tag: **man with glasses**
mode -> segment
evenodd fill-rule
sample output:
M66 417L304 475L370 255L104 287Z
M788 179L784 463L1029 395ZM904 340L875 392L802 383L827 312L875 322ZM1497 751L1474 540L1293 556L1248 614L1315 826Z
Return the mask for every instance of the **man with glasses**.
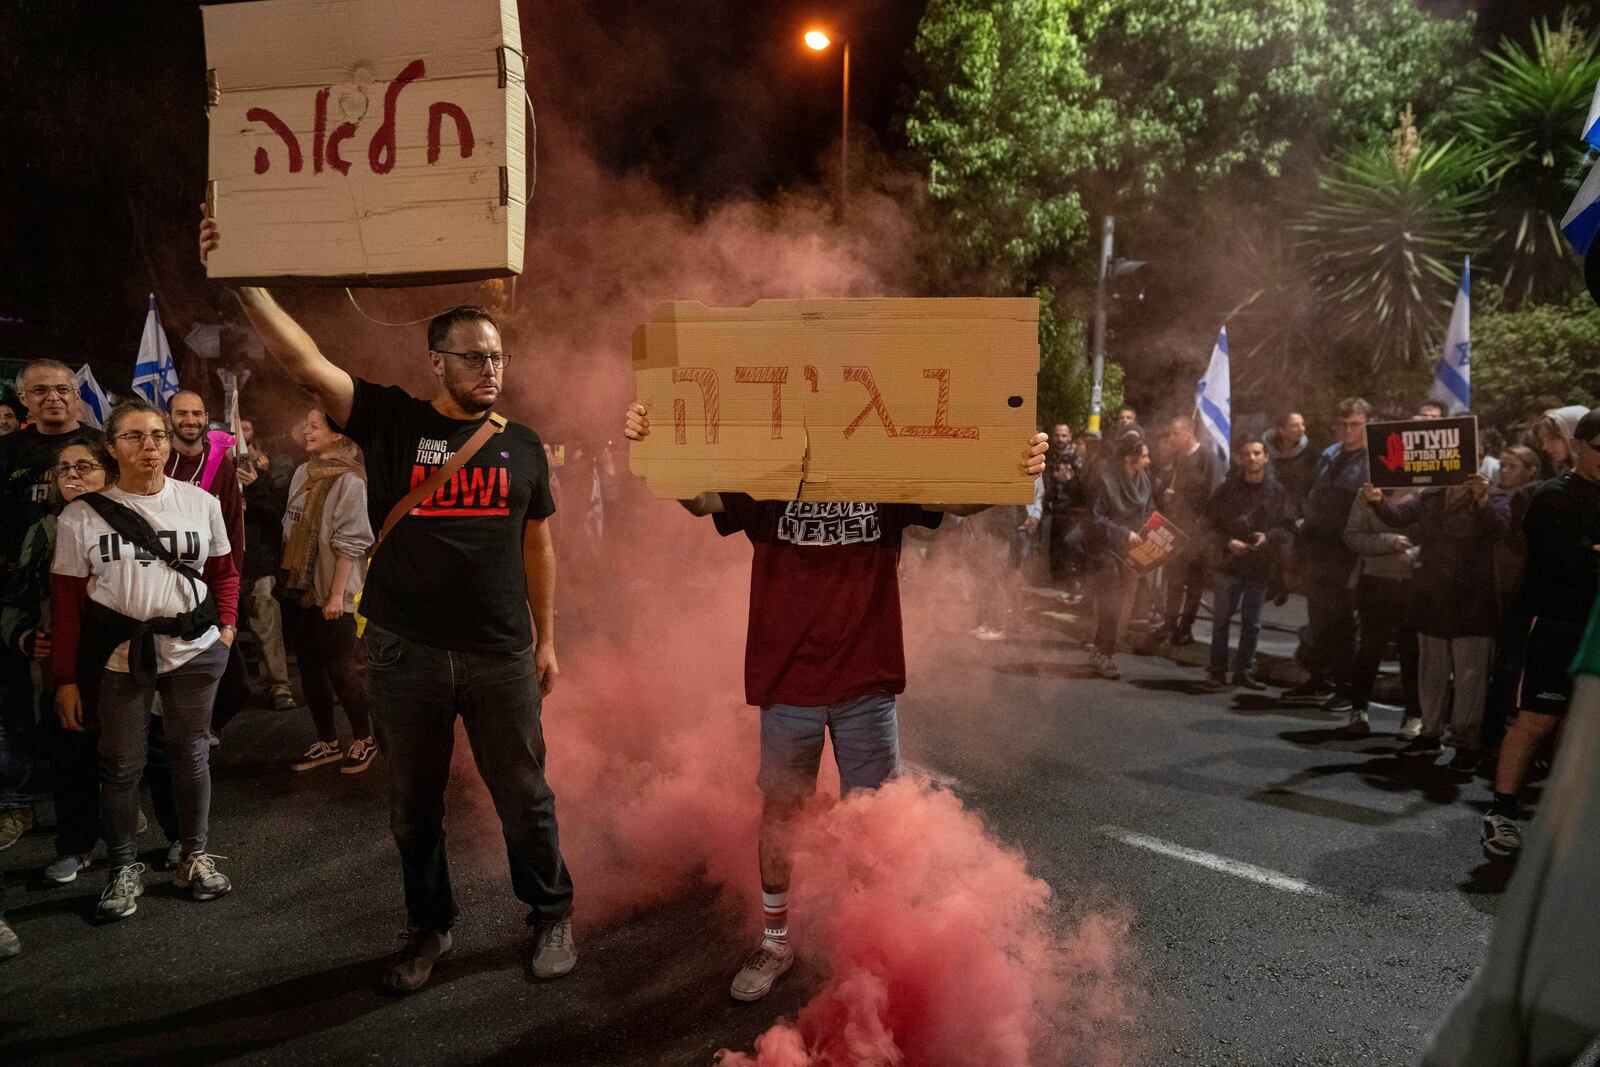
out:
M42 359L27 363L17 376L16 390L30 417L29 424L0 439L0 584L8 585L27 531L44 515L49 478L58 456L67 445L92 439L94 431L78 422L78 393L72 370L58 360ZM32 788L34 715L35 703L32 674L25 659L12 649L0 650L0 851L11 847L34 823Z
M1522 524L1527 546L1526 568L1512 611L1529 622L1523 642L1522 667L1515 694L1515 716L1502 743L1495 775L1494 800L1481 828L1481 848L1491 857L1513 857L1522 847L1519 802L1533 759L1556 737L1572 695L1570 667L1579 650L1600 583L1600 412L1597 408L1578 420L1571 446L1573 466L1540 486L1532 495Z
M554 511L543 444L532 429L492 416L499 428L450 479L399 518L375 551L360 603L375 732L390 769L391 825L401 856L409 925L404 946L382 980L385 990L399 994L419 990L450 943L457 911L446 863L443 814L457 716L463 720L472 753L502 822L514 891L530 908L529 922L539 928L530 968L541 979L567 974L577 961L571 931L572 882L559 849L554 795L547 782L540 709L558 674L554 640L554 551L547 519ZM437 384L431 401L357 378L333 364L265 289L243 286L235 292L254 328L290 378L313 393L330 420L365 450L370 521L380 532L390 511L484 429L500 396L508 360L495 319L481 307L459 306L432 319L427 330L428 361ZM207 217L199 231L202 258L220 242L217 225Z

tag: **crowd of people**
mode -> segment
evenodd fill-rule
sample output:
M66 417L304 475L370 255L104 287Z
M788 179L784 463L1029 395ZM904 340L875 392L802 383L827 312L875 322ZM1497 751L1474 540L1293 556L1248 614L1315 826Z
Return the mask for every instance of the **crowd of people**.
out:
M1334 442L1319 451L1310 444L1304 414L1287 411L1265 433L1236 435L1228 464L1219 446L1196 436L1196 420L1188 413L1158 419L1147 432L1133 407L1122 408L1108 434L1075 434L1065 423L1052 427L1046 467L1020 535L1039 538L1050 577L1070 604L1088 598L1094 624L1088 665L1103 678L1118 679L1117 649L1189 645L1204 593L1210 592L1211 644L1202 686L1211 691L1268 689L1255 670L1264 605L1303 594L1306 613L1293 653L1304 679L1281 692L1285 701L1319 703L1350 735L1368 735L1382 662L1399 660L1396 734L1406 757L1437 758L1448 740L1453 770L1490 776L1494 797L1481 829L1481 846L1490 857L1512 857L1521 846L1521 798L1532 769L1555 744L1572 689L1569 667L1580 646L1600 577L1600 410L1562 406L1534 416L1513 442L1497 428L1482 428L1481 465L1460 486L1380 491L1368 481L1367 430L1374 408L1354 396L1338 403L1330 424ZM1159 529L1178 535L1155 569L1138 551ZM1384 412L1387 421L1439 419L1448 412L1429 401L1410 411ZM976 637L996 636L980 625Z
M458 718L503 828L513 888L537 933L529 967L541 979L566 975L578 959L570 921L575 884L562 856L539 709L556 682L554 517L564 460L577 527L593 540L606 525L618 469L610 445L568 455L494 411L510 360L490 312L460 306L430 322L426 349L437 387L430 400L355 377L329 360L265 289L240 287L237 299L270 355L315 402L288 431L298 463L242 419L239 439L214 421L201 394L181 389L163 408L132 398L117 403L102 430L83 424L71 369L50 359L28 363L15 381L22 418L0 436L0 565L4 587L0 697L0 852L33 826L37 800L53 800L56 855L43 880L65 885L103 861L107 878L95 910L107 922L134 915L145 884L138 843L147 788L173 882L204 902L233 889L209 847L210 755L252 694L279 712L306 706L308 747L289 768L364 773L383 754L407 918L404 944L382 974L386 991L407 994L426 984L458 918L444 845L444 798ZM1203 687L1263 691L1256 655L1265 604L1303 595L1307 614L1295 654L1305 677L1281 693L1285 701L1316 701L1351 734L1369 734L1382 662L1400 661L1397 729L1406 757L1435 758L1448 738L1457 771L1492 770L1495 792L1481 844L1494 857L1518 851L1521 790L1558 737L1576 653L1600 577L1600 411L1561 407L1538 416L1521 444L1500 437L1465 484L1416 492L1378 491L1367 479L1368 403L1349 397L1333 411L1331 445L1314 448L1302 413L1284 413L1265 434L1239 434L1226 455L1186 412L1142 422L1125 406L1104 436L1059 424L1018 444L1017 475L1036 486L1032 507L757 501L738 493L709 493L681 504L753 546L745 695L760 711L762 940L729 987L737 1000L760 999L794 962L788 931L789 840L830 736L845 790L872 790L900 772L896 697L906 686L898 576L902 540L954 521L958 551L985 589L976 637L1001 638L1019 610L1018 583L1004 574L1036 553L1065 600L1088 609L1090 670L1115 680L1124 648L1191 645L1209 599L1211 634ZM0 959L20 952L0 883ZM649 436L649 411L635 403L622 424L627 440ZM1444 409L1428 404L1390 417L1440 418ZM221 240L207 219L201 251Z

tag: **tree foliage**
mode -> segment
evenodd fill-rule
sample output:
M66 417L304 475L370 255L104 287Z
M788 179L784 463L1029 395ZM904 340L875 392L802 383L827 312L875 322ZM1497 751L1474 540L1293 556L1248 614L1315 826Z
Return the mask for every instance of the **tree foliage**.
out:
M1507 426L1526 425L1531 416L1550 407L1576 403L1591 405L1600 394L1600 310L1585 293L1560 304L1531 305L1508 311L1478 311L1473 319L1472 380L1474 411L1489 425Z
M1559 301L1572 292L1578 279L1578 264L1560 233L1558 221L1570 201L1579 178L1584 146L1576 137L1585 118L1600 71L1600 36L1580 30L1567 14L1554 30L1544 21L1533 23L1531 50L1512 40L1502 40L1497 50L1485 53L1481 72L1461 88L1443 122L1457 126L1481 150L1487 184L1493 189L1491 247L1504 297L1514 307L1530 300Z
M1464 257L1473 250L1484 191L1476 181L1481 156L1451 140L1428 148L1422 145L1407 112L1394 135L1394 144L1347 152L1318 178L1318 197L1296 226L1322 299L1338 323L1340 338L1364 348L1371 369L1413 365L1435 359Z

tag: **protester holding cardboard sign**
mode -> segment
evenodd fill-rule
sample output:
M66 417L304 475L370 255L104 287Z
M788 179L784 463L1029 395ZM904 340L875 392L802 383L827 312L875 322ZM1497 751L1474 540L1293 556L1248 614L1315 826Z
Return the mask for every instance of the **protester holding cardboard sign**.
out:
M332 363L264 288L244 287L236 295L268 350L293 381L315 394L324 412L366 455L369 517L378 539L361 602L374 730L390 771L391 823L402 861L409 924L405 945L382 981L390 993L412 993L426 982L437 959L451 947L450 929L457 915L444 848L443 817L456 718L463 719L478 768L497 803L515 890L539 928L531 966L536 977L559 977L576 964L571 928L572 882L559 848L554 795L546 780L540 699L552 690L558 671L554 640L554 552L547 520L553 512L545 452L536 433L493 413L508 362L495 321L484 308L458 307L432 319L427 332L428 359L438 387L430 402L354 377ZM205 217L199 234L202 258L220 246L217 224Z
M763 888L764 938L733 981L730 994L741 1002L761 999L795 959L788 937L789 829L803 801L813 792L825 735L832 736L843 791L875 789L899 773L899 739L895 700L906 683L897 568L903 531L911 527L938 528L944 514L974 515L988 505L927 505L866 502L760 501L745 493L709 492L679 502L692 514L712 517L721 536L743 533L754 546L745 675L747 701L760 708L761 762L757 782L763 793L759 859ZM1016 440L1011 478L1031 494L1034 479L1043 471L1048 438L1042 433ZM649 408L636 402L628 408L623 433L637 448L651 438Z

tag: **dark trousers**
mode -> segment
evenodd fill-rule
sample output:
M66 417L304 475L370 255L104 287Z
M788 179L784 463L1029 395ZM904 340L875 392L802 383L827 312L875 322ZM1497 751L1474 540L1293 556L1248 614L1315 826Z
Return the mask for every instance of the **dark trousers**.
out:
M1165 623L1178 631L1190 631L1198 614L1207 579L1206 557L1204 551L1194 550L1174 558L1164 569L1166 588Z
M102 836L98 747L98 733L94 730L73 731L64 729L52 707L40 718L41 747L47 753L54 776L54 798L56 825L55 847L57 856L89 854Z
M1303 653L1303 664L1312 675L1343 689L1348 688L1356 650L1356 598L1348 585L1352 564L1347 556L1325 557L1308 556L1306 560L1306 582L1309 622L1309 634Z
M34 780L38 749L38 714L30 664L15 651L0 649L0 810L30 806L33 802Z
M1233 668L1236 673L1253 672L1267 581L1265 577L1236 574L1218 570L1215 576L1213 599L1213 630L1208 669L1213 675L1227 672L1231 623L1236 610L1240 620L1240 637Z
M1094 602L1096 621L1094 644L1096 650L1106 655L1114 654L1123 619L1130 606L1137 580L1133 571L1111 558L1105 558L1091 573L1091 585Z
M1049 515L1048 548L1048 558L1051 579L1058 581L1081 574L1084 569L1085 556L1075 514L1063 511Z
M378 744L388 763L391 797L391 828L401 855L408 922L412 927L448 931L458 913L448 874L443 817L457 718L462 718L474 760L491 796L502 825L514 892L530 908L529 923L552 922L571 911L573 886L559 848L554 795L544 776L545 745L540 722L540 694L531 649L511 655L450 651L400 637L369 622L364 639Z
M1414 586L1410 580L1381 578L1364 575L1359 580L1356 593L1360 619L1360 639L1350 678L1350 697L1357 709L1367 708L1387 645L1392 641L1397 649L1406 717L1416 717L1421 715L1418 691L1418 671L1419 649L1413 609Z
M358 653L355 617L348 613L335 620L324 619L321 608L284 604L282 608L283 625L295 654L305 699L314 720L319 740L337 743L338 737L334 709L335 694L350 722L354 738L363 739L372 736L365 667Z

